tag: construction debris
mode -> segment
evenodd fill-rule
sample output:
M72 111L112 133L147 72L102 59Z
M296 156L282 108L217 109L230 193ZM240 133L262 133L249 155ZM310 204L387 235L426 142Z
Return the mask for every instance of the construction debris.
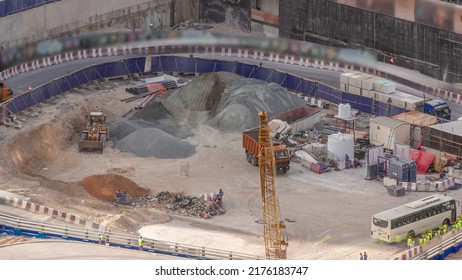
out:
M199 217L204 218L209 218L218 215L222 215L227 212L220 206L210 200L207 201L200 197L189 196L182 193L175 193L164 191L152 196L148 196L136 198L132 200L132 205L139 207L151 207L167 211L167 212L178 215Z

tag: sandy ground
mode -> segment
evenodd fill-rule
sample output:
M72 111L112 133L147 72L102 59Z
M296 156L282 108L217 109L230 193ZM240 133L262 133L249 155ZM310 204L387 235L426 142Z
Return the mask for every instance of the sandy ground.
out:
M197 153L190 158L178 160L170 159L140 158L112 149L109 144L102 154L79 154L77 150L77 133L68 125L55 125L53 129L41 130L40 137L30 138L33 130L45 123L57 123L61 119L70 124L83 109L99 105L107 112L110 121L116 119L135 106L135 103L124 103L119 100L130 95L121 86L115 90L100 90L93 93L70 93L54 103L33 109L41 114L37 117L27 117L22 130L0 128L0 138L3 144L0 172L0 189L20 189L35 202L85 217L107 225L141 232L145 237L264 256L263 227L259 222L262 216L258 168L247 163L241 144L241 133L226 134L209 127L200 125L193 129L194 136L186 139L196 146ZM308 170L297 163L292 163L289 173L278 175L276 181L282 217L287 227L283 234L289 239L288 259L358 259L359 252L367 251L370 259L390 259L394 253L404 249L404 244L382 244L370 238L370 219L373 214L429 195L429 193L409 193L402 197L390 197L379 181L367 181L363 179L365 170L360 168L340 171L333 171L320 175ZM225 215L205 219L167 215L154 210L129 207L114 207L111 203L91 197L77 182L88 176L107 173L119 173L154 193L166 190L172 192L181 191L191 195L215 192L221 187L224 191L224 206L227 211ZM47 133L54 135L66 135L66 140L39 145L37 149L14 146L14 136L29 137L28 141L43 141L48 138ZM189 177L181 173L181 168L188 161L190 165ZM18 158L31 158L30 164L17 165ZM29 175L16 171L18 166L28 171ZM462 199L459 190L449 194Z

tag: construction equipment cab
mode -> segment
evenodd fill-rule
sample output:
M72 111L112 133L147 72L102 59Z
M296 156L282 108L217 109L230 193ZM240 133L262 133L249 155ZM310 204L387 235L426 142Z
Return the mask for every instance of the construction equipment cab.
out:
M451 110L448 105L447 102L441 99L435 99L431 100L427 100L424 104L423 113L436 116L436 117L448 120L451 120Z
M12 89L2 82L0 82L0 88L1 92L0 99L1 97L0 103L7 101L12 98L13 94L13 93Z
M79 152L97 152L102 153L104 146L105 142L109 140L109 132L108 127L106 124L106 116L100 111L90 112L86 117L88 121L86 127L82 130L79 143Z

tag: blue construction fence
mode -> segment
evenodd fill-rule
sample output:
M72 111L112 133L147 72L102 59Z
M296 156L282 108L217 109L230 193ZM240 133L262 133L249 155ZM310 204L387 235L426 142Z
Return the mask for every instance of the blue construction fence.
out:
M349 103L352 108L361 112L383 116L389 116L401 113L406 110L363 96L357 96L309 79L302 78L270 68L254 65L231 61L225 61L173 56L152 56L152 72L202 73L221 72L231 72L247 78L252 78L274 83L305 96L320 99L336 104ZM60 77L15 98L7 104L8 114L15 114L58 95L71 89L88 83L92 81L144 72L146 57L133 58L93 65L65 76Z
M71 89L88 83L96 80L127 75L144 72L146 57L140 57L138 58L134 58L90 66L82 70L60 77L34 89L14 98L12 101L7 104L7 108L8 114L15 114L35 105L45 101Z
M3 17L12 14L22 12L22 11L36 7L54 2L60 1L62 0L3 0L5 1L0 1L0 17Z

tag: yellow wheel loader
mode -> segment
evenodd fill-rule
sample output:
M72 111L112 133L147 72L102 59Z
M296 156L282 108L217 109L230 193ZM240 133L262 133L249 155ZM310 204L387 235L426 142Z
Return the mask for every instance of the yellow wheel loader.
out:
M79 152L89 152L102 153L104 148L105 142L109 140L109 130L106 124L106 116L101 111L97 112L90 112L86 117L88 121L86 126L81 132L79 143Z

